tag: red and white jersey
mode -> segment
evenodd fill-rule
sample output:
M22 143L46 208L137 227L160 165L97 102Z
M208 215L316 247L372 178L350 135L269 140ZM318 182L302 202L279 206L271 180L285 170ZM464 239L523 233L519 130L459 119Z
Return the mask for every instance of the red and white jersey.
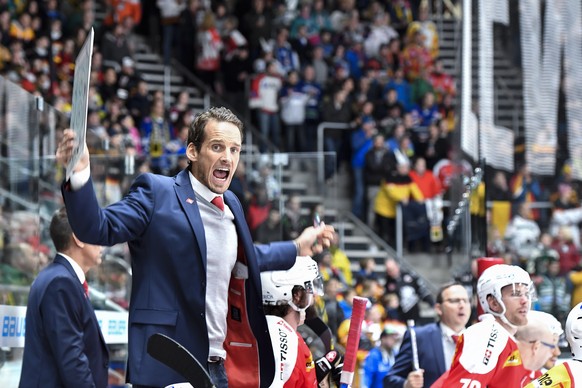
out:
M282 79L278 76L265 73L261 73L252 79L251 85L249 105L250 108L256 108L269 113L275 113L279 111L279 93L283 85Z
M559 388L571 388L582 387L582 361L570 360L556 365L545 373L540 377L526 385L525 388L537 388L539 387L550 388L554 387Z
M496 388L521 387L522 380L526 372L523 366L520 354L513 336L494 319L487 319L466 329L457 342L455 353L449 373L442 386L449 388Z
M317 387L317 383L315 367L311 352L301 336L282 318L277 316L267 315L266 317L273 347L273 351L275 359L275 376L271 386L273 388L279 387L292 388L308 388Z
M534 371L524 369L525 373L524 377L522 377L520 388L522 388L526 387L528 383L542 376L542 372L538 370Z

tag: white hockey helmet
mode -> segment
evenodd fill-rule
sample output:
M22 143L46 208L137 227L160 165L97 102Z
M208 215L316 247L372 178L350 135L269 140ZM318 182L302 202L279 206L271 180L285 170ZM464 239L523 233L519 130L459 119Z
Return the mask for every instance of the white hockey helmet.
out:
M309 294L323 295L323 282L319 274L318 265L311 257L305 256L298 256L295 263L290 269L281 271L269 271L261 272L262 293L263 297L263 304L268 305L290 305L297 311L303 310L309 306L301 308L294 305L292 291L295 286L303 287Z
M577 360L582 361L582 302L576 305L570 312L567 318L565 326L565 333L566 339L570 346L573 358Z
M502 296L501 289L507 285L523 284L528 287L528 295L530 298L530 303L533 298L535 293L535 289L528 273L520 267L515 265L497 264L486 269L481 275L478 280L477 287L477 292L480 304L484 312L491 314L500 318L507 324L513 327L516 327L505 318L506 307L502 300ZM492 311L487 300L488 295L492 295L502 307L502 311L498 312Z
M544 322L547 328L553 335L560 336L564 333L561 323L552 315L548 313L540 311L532 310L527 314L538 319L542 322Z

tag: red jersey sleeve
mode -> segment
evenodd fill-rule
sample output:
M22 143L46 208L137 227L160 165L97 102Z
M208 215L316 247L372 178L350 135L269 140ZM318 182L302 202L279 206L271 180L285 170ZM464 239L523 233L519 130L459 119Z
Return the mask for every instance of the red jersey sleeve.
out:
M468 328L458 341L451 368L442 386L449 388L496 388L519 387L525 372L517 346L512 336L500 325L494 319L487 319Z

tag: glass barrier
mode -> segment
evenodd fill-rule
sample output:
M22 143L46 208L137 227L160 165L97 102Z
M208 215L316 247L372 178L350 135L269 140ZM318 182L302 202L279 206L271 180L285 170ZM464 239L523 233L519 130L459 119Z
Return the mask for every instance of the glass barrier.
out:
M55 253L48 231L51 217L63 204L60 187L64 177L64 170L56 165L54 155L58 140L69 121L68 116L12 83L0 77L0 321L3 325L0 340L0 386L17 386L19 381L25 332L25 314L29 288L36 275L51 261ZM335 154L283 154L263 155L243 153L232 189L238 195L246 211L247 220L256 242L264 243L292 238L305 227L313 224L314 213L318 213L323 221L331 224L337 216L335 187L318 183L317 176L318 165L326 164L335 173ZM101 265L87 274L93 304L110 352L110 387L124 387L127 334L127 315L132 275L131 262L127 243L105 248ZM100 139L88 131L87 140L91 154L91 172L95 191L102 207L122 199L137 175L153 170L152 160L123 147L124 142L114 134ZM166 166L168 175L173 175L187 166L184 155L167 153L154 162Z

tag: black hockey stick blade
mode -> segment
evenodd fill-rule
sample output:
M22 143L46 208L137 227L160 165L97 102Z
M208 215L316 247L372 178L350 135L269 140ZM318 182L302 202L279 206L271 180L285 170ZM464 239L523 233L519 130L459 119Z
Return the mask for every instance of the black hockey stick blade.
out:
M194 356L183 346L174 340L160 333L154 333L148 340L147 351L150 356L164 364L180 374L195 388L215 388L206 370Z
M319 337L324 345L326 353L334 349L333 344L333 335L329 326L319 317L317 316L313 318L307 319L306 318L304 323Z
M326 353L334 349L333 342L333 335L331 330L329 327L322 319L319 315L313 303L306 311L305 323L320 339L324 345Z

